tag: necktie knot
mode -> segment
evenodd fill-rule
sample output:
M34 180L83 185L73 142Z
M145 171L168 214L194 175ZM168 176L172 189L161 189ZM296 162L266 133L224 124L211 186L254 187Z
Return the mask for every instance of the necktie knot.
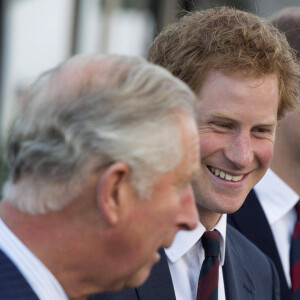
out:
M202 243L205 253L205 257L213 256L214 257L219 257L220 249L220 234L218 231L214 230L215 231L206 231L201 238Z

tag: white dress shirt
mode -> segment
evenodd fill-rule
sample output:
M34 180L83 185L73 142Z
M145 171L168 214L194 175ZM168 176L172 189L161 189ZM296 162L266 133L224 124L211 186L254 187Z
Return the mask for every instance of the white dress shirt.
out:
M44 300L69 300L65 292L62 287L54 276L38 258L16 237L4 223L0 218L0 248L11 260L19 270L31 287L36 294L39 299ZM52 251L49 249L49 253Z
M199 222L197 227L191 231L179 231L176 236L171 246L165 250L167 257L172 279L176 297L177 300L194 300L196 299L198 283L201 267L205 257L201 241L201 238L205 230L204 226ZM225 253L226 227L227 215L222 215L218 223L214 229L218 230L221 236L220 243L220 258L218 293L219 300L225 300L225 292L222 266L224 265Z
M299 199L299 195L293 190L279 177L269 168L264 176L254 188L271 228L280 257L287 282L289 287L291 287L290 270L290 262L289 258L291 239L295 223L297 218L295 209L294 208Z

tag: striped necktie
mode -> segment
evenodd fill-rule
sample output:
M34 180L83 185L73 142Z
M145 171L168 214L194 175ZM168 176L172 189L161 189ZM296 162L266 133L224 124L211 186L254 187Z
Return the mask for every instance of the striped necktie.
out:
M292 237L291 247L290 258L290 273L291 277L292 287L293 300L299 300L300 298L300 200L299 200L295 207L297 214L297 218Z
M219 267L220 240L220 233L215 230L213 231L206 231L201 238L201 239L205 254L205 258L201 268L198 284L197 296L197 300L218 300L218 289Z

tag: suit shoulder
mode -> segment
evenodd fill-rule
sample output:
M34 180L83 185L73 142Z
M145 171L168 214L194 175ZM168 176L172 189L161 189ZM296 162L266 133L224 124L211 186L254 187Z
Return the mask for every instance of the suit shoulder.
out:
M272 273L276 272L274 265L270 258L265 254L254 244L250 241L236 229L227 223L226 249L226 250L233 251L239 258L243 263L250 266L251 268L254 267L259 271L264 273L268 270L271 270Z
M226 238L226 242L238 250L245 249L245 250L249 249L250 252L254 251L254 253L262 253L258 248L241 233L235 228L232 225L228 224L227 223Z
M18 269L10 259L3 253L0 248L0 299L8 299L21 300L32 299L30 300L38 299L31 287L25 279Z
M255 288L257 295L261 295L258 299L280 299L279 284L279 278L273 262L258 248L238 231L227 223L226 249L225 252L225 262L223 270L230 269L235 276L237 276L236 279L242 277L252 283Z
M241 257L246 257L247 260L252 259L259 259L266 262L268 264L269 260L265 254L255 245L236 229L229 224L227 224L227 231L226 242L229 247L230 245L230 248L234 248L235 251L242 254Z

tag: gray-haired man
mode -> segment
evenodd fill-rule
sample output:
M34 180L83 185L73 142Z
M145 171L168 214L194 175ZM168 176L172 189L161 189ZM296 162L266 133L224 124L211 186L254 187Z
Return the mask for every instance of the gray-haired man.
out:
M10 176L3 189L3 198L0 209L0 299L54 299L83 298L92 293L107 290L117 290L142 284L148 276L151 268L159 259L158 248L169 247L178 229L192 229L197 225L198 217L189 180L197 173L199 158L197 130L193 115L194 95L186 85L162 68L146 62L142 59L113 56L80 56L71 59L55 69L44 74L29 90L24 109L14 124L8 143L8 162L10 169Z

